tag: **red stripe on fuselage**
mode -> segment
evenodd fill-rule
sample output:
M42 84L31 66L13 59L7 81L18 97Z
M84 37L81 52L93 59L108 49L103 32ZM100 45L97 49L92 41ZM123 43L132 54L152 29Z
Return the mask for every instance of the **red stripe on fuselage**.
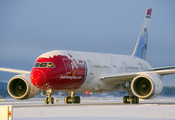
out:
M37 68L33 68L31 72L31 81L33 85L41 89L47 90L45 89L51 89L55 91L62 90L62 91L67 90L73 90L77 89L82 85L84 80L85 80L85 76L86 72L85 63L80 60L70 59L66 56L62 55L58 55L56 56L55 56L47 58L39 58L34 62L40 62L38 63L47 62L52 62L55 64L55 68ZM34 76L39 74L34 74L34 73L39 70L42 71L46 78L43 84L42 81L41 83L42 79L38 79L38 76ZM42 78L41 76L40 78Z

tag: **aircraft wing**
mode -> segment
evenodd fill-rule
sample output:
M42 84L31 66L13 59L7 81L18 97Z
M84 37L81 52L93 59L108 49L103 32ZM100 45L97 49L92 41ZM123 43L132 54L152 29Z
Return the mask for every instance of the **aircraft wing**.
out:
M155 68L149 69L151 70L141 72L125 73L113 75L107 75L100 78L101 80L102 81L108 84L118 84L126 82L130 82L137 76L141 74L148 73L158 74L162 76L166 75L175 74L175 66L172 66L170 67Z
M123 73L123 74L109 75L108 75L101 77L101 80L106 83L109 84L118 84L126 82L128 82L132 81L132 79L138 75L140 74L134 73Z
M21 70L8 68L1 68L0 66L0 71L8 72L20 74L30 74L30 71Z

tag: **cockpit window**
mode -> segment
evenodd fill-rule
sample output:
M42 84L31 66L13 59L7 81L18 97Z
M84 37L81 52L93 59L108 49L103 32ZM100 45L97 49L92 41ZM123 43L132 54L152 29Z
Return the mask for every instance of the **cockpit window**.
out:
M55 67L54 63L50 62L46 62L40 63L36 62L34 65L34 67L36 67L41 68L39 67L44 68L42 67L54 68Z
M47 67L47 63L41 63L39 67Z
M40 63L36 63L35 62L34 67L39 67Z
M56 66L52 63L48 63L48 67L53 68Z

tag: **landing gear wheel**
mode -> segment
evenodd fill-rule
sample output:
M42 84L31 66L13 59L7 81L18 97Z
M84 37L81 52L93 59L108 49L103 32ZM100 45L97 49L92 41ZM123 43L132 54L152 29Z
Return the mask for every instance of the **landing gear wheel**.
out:
M68 104L68 96L66 96L64 100L65 104Z
M66 96L64 100L65 104L78 103L80 103L80 97L79 96L75 96L71 97L72 96Z
M75 96L73 97L72 98L72 103L76 103L76 96Z
M76 99L76 103L80 103L80 98L81 97L77 96L74 98Z
M71 97L70 96L66 96L64 100L65 104L71 104L73 102L70 101Z
M48 104L49 103L48 98L49 97L45 97L45 102L44 100L45 104Z
M129 96L124 96L123 99L123 103L131 103L129 102L128 101Z
M72 96L66 96L64 100L65 104L69 104L74 103L72 104L76 103L80 103L80 97L79 96L75 96L75 95L74 91L70 91L69 94Z
M133 96L132 99L132 103L134 103L138 104L139 102L139 98L135 96Z
M72 99L72 103L80 103L80 97L78 96L74 96Z
M54 98L52 97L50 97L50 104L54 104Z
M136 98L136 102L138 105L139 101L139 98L137 96Z

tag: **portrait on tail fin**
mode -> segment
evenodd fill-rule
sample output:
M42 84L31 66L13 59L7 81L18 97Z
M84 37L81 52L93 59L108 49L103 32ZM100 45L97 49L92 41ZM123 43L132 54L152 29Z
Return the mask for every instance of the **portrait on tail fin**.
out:
M148 10L144 18L144 20L140 31L136 45L134 51L132 55L133 56L140 58L144 60L146 60L147 47L148 41L148 37L150 22L152 9L148 9Z
M142 48L142 59L146 60L146 56L147 48L147 38L148 40L147 35L147 28L145 28L144 31L144 44Z

